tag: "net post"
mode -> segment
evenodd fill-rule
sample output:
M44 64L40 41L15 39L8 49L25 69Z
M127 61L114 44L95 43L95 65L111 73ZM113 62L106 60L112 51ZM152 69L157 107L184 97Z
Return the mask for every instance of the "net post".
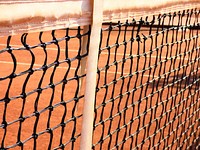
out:
M80 146L80 150L88 150L92 148L93 125L94 115L94 103L95 99L96 83L96 76L97 66L98 54L100 39L100 34L102 25L103 17L103 0L90 0L93 11L92 17L91 32L89 51L87 63L86 80L85 94L84 101L83 116L82 125Z

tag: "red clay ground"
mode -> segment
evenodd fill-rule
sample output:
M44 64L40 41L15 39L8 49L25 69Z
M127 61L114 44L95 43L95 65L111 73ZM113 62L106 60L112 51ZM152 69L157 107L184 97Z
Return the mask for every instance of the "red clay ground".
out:
M110 67L106 76L104 72L100 72L101 76L98 87L102 89L97 93L96 106L101 105L105 96L106 90L103 86L107 78L106 84L112 83L107 90L106 101L107 105L99 107L96 112L96 116L95 124L107 119L104 124L100 124L95 128L94 133L93 144L99 142L103 131L104 139L101 149L110 149L116 146L116 140L120 148L127 149L136 148L136 144L141 149L143 139L147 139L143 145L143 150L155 146L156 149L162 149L167 146L171 149L176 149L179 143L183 143L183 149L190 145L200 133L198 121L199 109L200 104L199 99L199 91L195 91L195 85L189 88L190 84L182 81L163 89L162 86L167 86L166 77L162 74L167 73L172 62L168 60L159 65L155 70L155 74L153 75L154 67L149 77L150 70L145 72L142 77L141 71L138 76L135 75L131 78L129 88L127 88L129 77L125 78L124 81L119 80L114 89L112 82L114 78L115 66ZM5 147L13 145L17 142L17 137L19 129L19 121L13 122L19 118L22 108L22 98L16 98L8 104L5 116L5 103L0 101L0 123L2 123L4 115L6 121L11 124L7 126L5 141L2 141L5 130L0 126L0 141ZM59 126L65 111L63 105L57 105L54 109L50 118L49 128L56 128L53 132L52 142L50 140L50 133L45 133L38 136L36 149L47 149L50 142L52 149L59 146L62 128ZM36 92L27 96L24 108L23 116L30 116L22 124L20 139L23 141L31 137L36 119L33 115L35 102L38 93ZM39 99L37 107L38 111L43 110L39 118L37 129L37 134L46 131L49 113L49 109L44 109L49 105L52 94L52 89L48 88L43 91ZM116 79L119 79L123 70L123 75L128 75L131 65L133 62L132 71L134 72L138 63L140 64L138 70L142 70L144 66L147 68L149 64L153 66L156 60L156 50L151 55L152 59L148 53L146 57L134 58L132 63L129 58L125 64L119 63L118 67ZM65 127L62 143L68 143L65 149L72 149L72 143L70 140L74 130L75 136L80 135L82 116L75 121L70 121ZM18 63L16 69L16 73L29 69L32 58L29 52L25 51L13 51ZM12 72L13 66L12 60L10 54L6 53L0 53L0 77L7 76ZM28 74L13 79L12 85L9 91L9 97L15 97L22 93L23 84ZM187 75L192 72L191 78L195 75L199 76L199 70L191 70L193 69L190 65L187 69L183 68L167 75L169 78L168 84L172 84L174 77L178 82L183 72ZM72 114L75 103L74 101L68 102L66 112L65 121L69 120L73 115L78 116L82 114L83 102L83 98L81 98L77 107L76 113ZM180 63L187 64L188 59L193 60L199 53L199 49L195 52L183 55L186 44L182 43L180 55L172 66L173 69L179 67L179 60L185 57L185 60ZM64 100L68 101L74 98L75 93L78 86L76 80L70 80L66 86L64 93ZM36 71L30 78L26 87L26 93L38 88L37 87L42 76L43 71ZM69 66L67 63L62 63L56 70L52 83L57 83L62 80ZM32 50L36 56L33 68L38 68L43 65L45 57L42 48L37 48ZM176 46L169 50L165 46L162 51L158 51L159 61L163 61L167 57L175 56L176 52ZM47 64L54 62L58 53L56 45L47 46L47 51L48 55ZM69 58L76 57L79 44L77 38L69 42ZM62 82L56 86L53 98L52 105L58 104L61 100L62 88ZM0 99L4 99L10 79L0 81ZM105 66L107 62L107 49L100 55L98 67L101 68ZM50 82L50 77L53 71L53 66L46 73L42 83L41 87L47 86ZM70 71L66 79L73 78L78 64L77 60L72 62ZM28 44L33 45L39 43L38 34L33 34L28 36ZM65 60L65 42L60 42L61 50L59 60ZM24 143L24 149L33 149L33 138ZM12 44L21 47L19 36L12 37ZM124 47L122 46L118 49L117 60L122 60ZM112 32L109 44L114 44L116 40L117 32ZM127 94L121 98L116 98L121 92L126 94L127 90L131 93L127 102ZM159 76L159 74L163 75L161 79L156 79L154 85L151 81L148 86L144 84ZM114 48L112 48L109 63L112 64L114 60ZM80 136L74 143L74 149L79 149ZM43 40L47 41L51 40L49 33L44 34ZM150 49L151 40L147 40L145 44L146 50ZM58 37L64 36L65 30L56 32ZM134 49L132 54L137 55L137 43L133 44ZM127 46L126 58L130 52L130 42ZM198 69L199 61L193 63L193 67ZM112 136L106 138L108 131L113 132ZM110 114L115 115L112 121L108 119ZM141 43L140 52L143 52L143 43ZM101 144L97 144L95 149L100 149ZM2 38L0 42L5 44L6 40ZM115 98L115 102L109 101L111 97ZM152 91L156 92L154 96L150 96ZM124 135L126 140L124 144L120 144L124 139ZM76 31L71 31L72 36L76 34ZM131 91L136 85L137 91ZM158 40L159 46L161 43L159 35ZM5 48L5 45L0 45L1 49ZM12 149L20 149L20 147L15 147ZM156 145L161 140L159 147ZM106 46L104 38L103 46ZM138 86L144 85L143 89ZM180 91L187 87L187 89L181 92ZM193 44L187 48L191 49ZM149 125L147 124L151 121L154 121ZM177 95L177 88L180 93ZM187 99L188 94L192 95ZM139 127L140 132L136 133ZM175 144L170 145L174 140ZM127 37L131 37L129 32ZM170 38L173 33L169 33ZM119 115L118 106L121 113ZM121 128L119 132L115 130ZM121 37L120 42L124 41ZM127 110L121 111L127 107ZM148 34L145 30L143 33ZM129 121L134 118L133 122ZM131 141L133 145L130 147ZM133 102L136 105L132 106ZM107 146L110 142L110 147ZM196 133L191 135L189 133Z

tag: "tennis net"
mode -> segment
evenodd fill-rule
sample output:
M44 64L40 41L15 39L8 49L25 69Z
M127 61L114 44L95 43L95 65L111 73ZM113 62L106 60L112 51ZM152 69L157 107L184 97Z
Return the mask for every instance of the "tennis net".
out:
M200 110L200 46L199 34L200 25L199 21L200 9L191 9L172 13L162 14L155 16L150 16L143 18L130 20L123 22L110 22L102 25L97 72L97 79L93 136L93 149L198 149L200 145L200 126L199 122ZM35 33L25 33L21 35L10 36L1 38L0 65L0 149L9 149L19 147L23 149L79 149L79 145L81 133L82 112L84 81L86 75L82 63L88 56L90 37L90 26L87 31L81 27Z
M199 29L199 9L188 10L148 17L130 21L107 24L101 33L102 40L101 40L99 56L97 88L95 112L93 149L199 149L199 143L200 128L199 124L200 98L199 94L200 72L199 68L200 64Z
M1 70L0 77L0 84L1 88L0 95L0 105L1 109L0 114L0 133L1 149L15 148L19 146L26 149L53 149L63 148L72 149L79 146L75 142L79 140L82 115L81 110L81 104L77 112L77 106L83 99L84 95L79 92L81 86L80 82L85 78L85 74L80 74L80 63L88 54L87 42L85 52L81 51L81 47L83 42L83 38L89 38L90 30L83 33L83 30L79 27L72 29L67 29L29 34L25 33L21 35L9 36L6 41L4 36L1 40L2 40L0 55L0 66Z

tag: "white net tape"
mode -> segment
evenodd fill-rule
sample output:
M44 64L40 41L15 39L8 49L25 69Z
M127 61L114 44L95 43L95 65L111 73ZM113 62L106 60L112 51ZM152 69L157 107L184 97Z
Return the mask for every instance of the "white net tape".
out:
M0 36L13 34L25 32L34 32L70 27L78 26L83 25L87 25L91 23L92 14L92 10L90 0L6 0L0 0ZM103 21L106 22L114 21L125 20L133 18L139 18L147 14L156 15L160 13L164 13L173 12L179 10L195 8L200 8L200 0L155 0L151 1L145 0L123 0L123 2L120 0L105 0L103 8Z

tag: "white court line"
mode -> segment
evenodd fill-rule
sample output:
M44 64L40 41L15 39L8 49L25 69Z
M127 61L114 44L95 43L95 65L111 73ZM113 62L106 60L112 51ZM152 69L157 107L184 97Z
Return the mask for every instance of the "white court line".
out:
M147 77L154 78L158 78L158 76L154 75L155 76L149 75L147 75L143 74L145 75L139 74L139 76ZM4 61L0 61L0 63L7 64L13 64L13 62ZM22 63L18 62L17 64L21 65L30 66L30 64L28 63ZM115 74L116 72L111 71L107 71L107 73L111 74ZM68 69L68 67L59 67L61 66L57 67L57 68L62 69ZM43 65L39 64L34 64L34 66L40 67ZM70 67L71 70L75 70L77 68ZM123 73L123 75L129 75L129 73ZM117 72L118 75L121 75L121 72ZM162 76L160 78L164 79L166 77ZM104 71L100 71L104 73L106 72Z
M17 62L17 66L19 63L19 65L30 66L30 64L29 63L25 63ZM0 63L5 64L13 64L13 62L5 61L0 61ZM40 64L34 64L35 67L42 67L42 65ZM68 67L62 67L58 66L57 68L62 69L68 69ZM74 70L77 68L70 67L70 69Z
M48 47L45 49L54 50L52 51L57 51L59 49L56 48L52 48ZM22 45L11 45L15 48L17 48L24 47ZM78 52L78 50L74 50L70 49L67 51ZM0 44L0 46L6 46L6 44ZM60 49L62 52L65 52L65 49Z
M17 66L18 65L30 66L30 64L29 63L25 63L17 62ZM13 62L5 61L0 61L0 63L5 64L11 64L12 66ZM145 74L143 75L144 77L148 77L152 78L155 77L153 78L158 78L158 76L146 75ZM34 67L42 67L42 65L40 64L34 64ZM56 68L61 69L68 69L68 67L61 67L59 66ZM112 71L107 71L107 73L111 74L115 74L116 72ZM76 68L70 67L71 70L76 70ZM125 73L124 71L123 75L127 75L130 73ZM119 74L120 76L121 72L117 72L118 76ZM100 71L103 72L105 73L105 71ZM140 76L143 76L141 74L140 73ZM166 77L162 77L160 78L164 78Z
M153 78L151 77L157 78L157 76L147 75L144 74L144 75L139 74L141 75L140 76L149 77ZM107 71L107 73L114 74L115 74L115 72L109 71ZM123 75L129 75L129 73L123 73ZM122 72L118 72L116 73L120 75L121 73ZM101 72L105 72L106 71L101 71ZM163 78L165 77L160 77Z
M78 50L76 50L68 49L69 52L78 52ZM47 48L47 49L55 51L57 51L57 48ZM122 53L117 53L117 56L123 56L124 54ZM14 46L16 48L20 47L22 45L11 45ZM150 58L150 56L148 55L146 56L140 56L140 58L143 57ZM155 57L157 56L151 56L151 58L160 58L160 56ZM103 54L105 55L109 53L104 52L100 53ZM65 49L60 49L60 51L65 52ZM162 56L161 57L162 59L166 59L166 57ZM129 54L125 54L125 57L126 56L131 56ZM182 59L178 57L175 59L179 60ZM2 46L6 46L6 44L0 44ZM115 55L115 53L110 53L111 55ZM137 55L132 55L133 57L137 57ZM171 58L172 57L167 57L167 59ZM188 60L188 58L185 58L185 60Z
M17 62L18 65L30 66L30 64L29 63L25 63ZM0 61L0 65L1 63L4 64L13 64L13 62L5 61ZM35 67L42 67L42 65L40 64L34 64ZM68 67L62 67L58 66L57 68L62 69L68 69ZM107 71L107 73L111 74L115 74L116 72L111 71ZM149 75L142 75L145 77L153 77L153 76ZM71 70L76 70L76 68L70 67ZM123 73L123 75L127 75L130 73ZM117 72L118 75L122 74L120 73L122 72ZM106 72L104 71L100 71L104 73ZM155 78L158 76L154 76L154 77Z
M152 59L153 57L154 59L157 58L166 59L166 57L162 56L161 57L159 56L151 56ZM150 58L151 57L149 55L145 56L140 56L141 59L141 57L146 58ZM118 53L117 56L122 56L125 54L121 53ZM178 60L183 60L179 57L175 58ZM137 55L131 55L136 58L137 57L139 56ZM115 53L110 53L111 55L115 55ZM167 57L167 60L168 59L172 58L171 57ZM184 58L184 60L188 60L188 58ZM127 56L131 56L128 54L124 55ZM100 53L103 54L108 54L106 53ZM171 56L173 57L175 56Z
M147 77L154 78L158 78L158 76L154 75L155 76L149 75L147 75L143 74L145 75L139 74L139 76ZM13 64L13 62L4 61L0 61L0 63L5 64ZM30 64L28 63L22 63L18 62L17 64L21 65L30 66ZM112 71L107 71L107 73L111 74L115 74L116 72ZM62 69L68 69L68 67L59 67L61 66L57 67L57 68ZM34 66L40 67L43 65L39 64L34 64ZM164 76L160 76L161 80L162 79L166 78ZM73 70L77 69L72 67L69 69ZM129 73L123 73L123 75L129 75ZM121 72L117 72L118 73L116 74L121 75ZM100 71L104 73L106 72L104 71Z

